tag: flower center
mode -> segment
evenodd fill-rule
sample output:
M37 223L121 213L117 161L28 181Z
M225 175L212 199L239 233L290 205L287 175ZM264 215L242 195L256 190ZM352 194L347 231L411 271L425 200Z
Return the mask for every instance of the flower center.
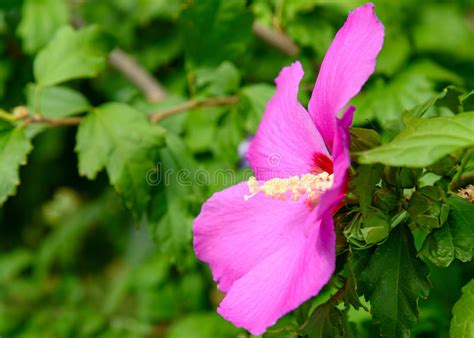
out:
M291 200L296 201L302 196L306 195L307 201L313 204L316 203L322 193L330 189L333 183L333 174L328 174L326 171L318 174L306 174L299 176L292 176L286 179L278 178L274 178L267 181L260 185L255 177L251 176L247 183L250 193L249 195L244 195L244 200L248 200L260 192L263 192L268 198L284 200L290 195Z

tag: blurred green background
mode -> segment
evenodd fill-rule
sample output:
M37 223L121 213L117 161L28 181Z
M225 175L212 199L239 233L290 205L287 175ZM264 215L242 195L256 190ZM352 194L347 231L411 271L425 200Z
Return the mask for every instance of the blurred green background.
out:
M154 186L151 207L148 217L135 221L109 183L104 172L92 181L79 176L74 148L76 127L50 129L34 138L34 148L20 174L21 183L16 192L0 209L0 337L13 337L160 337L177 338L248 337L246 333L221 319L214 311L220 297L205 265L197 261L192 250L192 221L209 195L233 182L216 181L188 186L175 184ZM124 102L150 113L195 98L237 95L240 104L227 107L202 108L176 115L160 122L176 136L157 156L165 168L214 171L232 168L242 178L245 170L238 152L239 145L255 132L267 101L274 91L273 80L282 67L297 59L303 63L306 73L301 89L301 101L307 102L324 53L350 10L364 3L360 1L282 0L23 0L1 0L0 8L0 108L9 109L27 102L26 85L33 80L32 63L35 53L50 40L58 28L68 23L96 24L107 33L107 44L129 53L165 87L168 95L164 101L151 104L128 79L111 67L92 79L71 81L70 85L81 92L95 105L110 101ZM474 2L469 0L447 1L401 1L375 1L376 12L385 26L386 38L374 75L353 103L357 108L355 124L376 129L388 138L400 129L402 111L424 102L450 83L468 89L474 87ZM472 264L453 263L448 269L432 269L430 302L420 301L420 322L412 332L413 337L446 337L453 305L474 270ZM281 50L263 40L258 27L285 34L295 45ZM379 337L367 313L361 310L350 315L364 337ZM267 337L293 337L277 327L266 333ZM291 323L296 315L289 315L281 323ZM328 298L329 286L318 298Z

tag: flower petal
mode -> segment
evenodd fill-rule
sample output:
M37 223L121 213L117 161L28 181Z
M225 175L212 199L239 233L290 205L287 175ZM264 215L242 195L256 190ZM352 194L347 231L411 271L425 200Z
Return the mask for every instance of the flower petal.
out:
M333 186L321 196L317 211L319 217L324 217L325 214L331 215L336 212L347 191L348 183L349 180L348 171L350 164L350 154L349 150L350 142L350 135L349 128L352 123L355 107L349 105L341 119L336 118L336 125L334 139L333 153L334 181Z
M304 73L300 62L295 62L291 66L283 68L276 80L277 89L275 94L269 102L255 137L250 146L247 156L258 180L266 180L276 177L285 178L291 176L307 173L311 171L313 153L318 152L328 154L322 139L308 113L298 101L297 97L299 83Z
M374 70L377 56L382 47L384 35L384 27L375 15L373 4L369 3L352 11L344 25L338 32L324 58L309 104L309 111L311 116L329 148L331 150L334 134L334 119L351 98L357 94Z
M242 196L249 194L249 190L245 182L216 193L203 205L201 212L195 220L193 228L194 236L194 250L199 259L209 264L214 278L218 282L219 289L225 292L230 288L233 282L247 273L265 258L271 255L285 245L298 234L298 230L303 231L301 227L306 221L311 213L310 207L302 201L283 201L269 198L262 194L258 194L247 201Z
M316 231L312 232L311 236L307 237L300 231L282 247L257 265L246 275L234 282L218 309L219 313L226 319L238 326L243 327L255 335L261 334L279 318L313 296L317 294L330 278L335 268L335 237L332 218L328 216L321 221L315 218L315 212L307 220L305 225L311 224Z

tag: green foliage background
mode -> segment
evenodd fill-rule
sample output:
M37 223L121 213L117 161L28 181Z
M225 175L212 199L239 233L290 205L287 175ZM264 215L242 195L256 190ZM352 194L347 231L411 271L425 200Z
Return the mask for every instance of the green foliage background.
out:
M248 177L237 148L256 130L267 101L274 92L273 80L282 67L299 58L306 72L300 92L302 102L308 101L324 53L349 12L363 1L279 0L22 0L3 0L0 4L0 182L0 310L0 337L162 337L173 338L248 337L247 333L222 320L214 311L220 299L207 267L197 261L192 250L192 222L204 201L214 192ZM449 206L449 214L432 220L433 211L419 224L431 224L422 236L416 231L419 210L407 208L409 214L393 215L386 206L392 192L416 186L420 199L434 196L419 187L434 184L444 191L474 170L472 150L474 97L466 91L474 87L474 3L470 1L375 1L376 12L385 26L386 39L373 76L353 103L357 108L355 126L375 129L389 145L361 154L351 187L360 207L361 219L370 219L367 224L352 222L338 235L354 249L345 268L344 298L351 309L330 303L341 282L335 278L320 295L281 320L264 337L335 337L379 337L379 331L394 337L446 337L451 328L451 337L471 337L474 302L472 252L473 206L458 197L439 195L437 202ZM107 63L107 55L119 46L164 85L168 96L159 102L150 102L128 78ZM229 106L196 107L151 124L147 116L188 101L236 96ZM285 34L298 46L298 54L291 56L262 41L252 30L254 22ZM155 182L150 174L154 174L159 170L187 171L186 184ZM396 172L396 179L417 181L394 188L375 188L381 176ZM79 126L59 126L34 120L39 113L48 120L84 116ZM212 178L223 169L234 172L232 181L222 178L204 183L196 179L195 171L208 172ZM428 167L438 160L436 169L421 177L405 167ZM402 217L404 223L389 234L387 215ZM360 144L371 138L362 131ZM359 140L354 128L353 143ZM365 145L353 151L369 149Z

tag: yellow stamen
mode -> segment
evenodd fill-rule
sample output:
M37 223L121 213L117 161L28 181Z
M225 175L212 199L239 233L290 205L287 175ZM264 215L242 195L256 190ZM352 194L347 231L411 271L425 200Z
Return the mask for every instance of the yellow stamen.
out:
M333 174L329 175L326 171L317 175L311 174L305 174L301 176L292 176L285 179L277 178L271 179L260 185L259 184L255 177L251 177L247 182L250 194L244 196L244 200L248 200L256 195L257 193L262 192L268 197L275 199L286 200L288 193L291 193L290 198L294 201L298 200L301 196L306 195L308 201L312 202L316 202L321 194L332 187L333 181Z

